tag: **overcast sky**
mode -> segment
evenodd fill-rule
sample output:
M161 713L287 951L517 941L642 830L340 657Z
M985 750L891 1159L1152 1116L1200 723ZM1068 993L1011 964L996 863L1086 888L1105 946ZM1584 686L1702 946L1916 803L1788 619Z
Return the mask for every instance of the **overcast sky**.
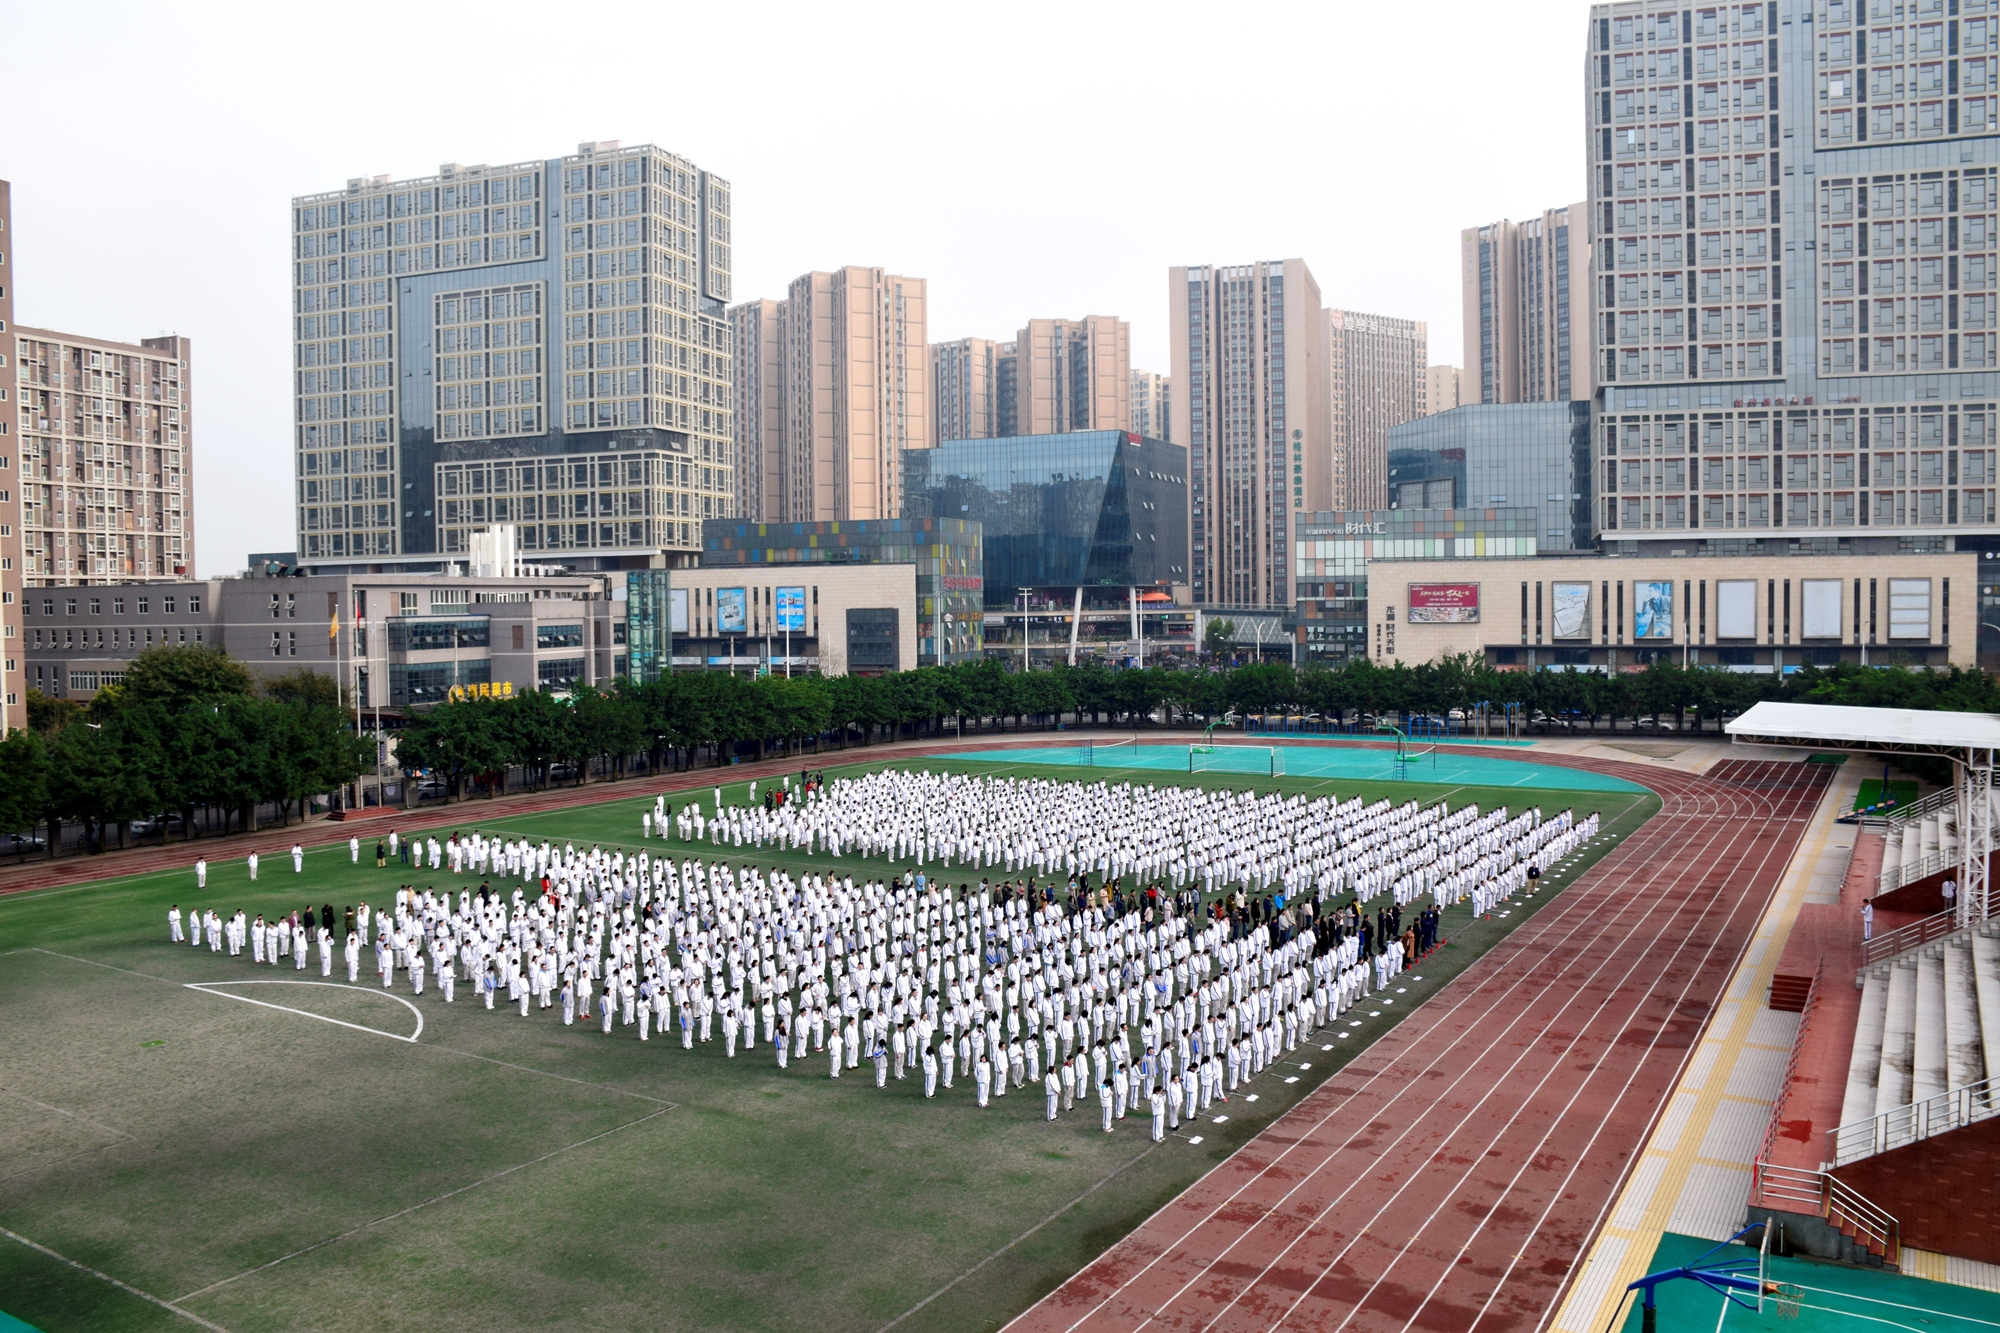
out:
M1167 372L1166 268L1302 256L1330 305L1428 321L1432 363L1459 363L1459 229L1571 202L1584 192L1581 72L1587 7L1578 0L1459 3L888 5L411 3L368 9L280 4L112 3L0 5L10 115L0 131L0 178L12 180L15 234L6 240L20 323L128 340L170 331L193 338L198 569L205 577L240 569L247 551L293 548L288 249L289 199L369 174L429 175L443 162L500 163L565 155L586 138L659 143L733 182L735 299L777 295L801 271L866 263L929 280L931 339L1009 336L1026 318L1110 314L1132 322L1134 365Z

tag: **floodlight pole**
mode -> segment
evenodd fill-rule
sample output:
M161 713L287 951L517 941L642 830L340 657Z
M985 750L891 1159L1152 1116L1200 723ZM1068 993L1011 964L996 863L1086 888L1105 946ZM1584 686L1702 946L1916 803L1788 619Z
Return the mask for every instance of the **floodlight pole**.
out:
M1968 748L1958 762L1959 776L1960 841L1963 848L1961 878L1955 906L1957 927L1964 929L1988 916L1990 892L1990 862L1993 840L1991 801L1995 756L1993 748Z

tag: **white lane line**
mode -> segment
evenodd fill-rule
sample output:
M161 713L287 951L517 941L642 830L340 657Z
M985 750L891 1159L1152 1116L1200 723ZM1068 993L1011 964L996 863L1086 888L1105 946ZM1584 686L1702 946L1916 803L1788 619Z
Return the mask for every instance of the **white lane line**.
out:
M183 983L184 988L298 1015L412 1044L418 1041L424 1026L422 1013L409 1000L385 991L342 983L277 980L245 980L197 983ZM404 1036L291 1007L266 1002L215 988L240 985L313 985L360 992L393 1000L408 1009L417 1018L417 1029L412 1035Z
M10 1088L0 1087L0 1093L17 1098L41 1109L71 1118L127 1140L136 1141L136 1137L130 1134L60 1107L49 1105Z
M6 1228L0 1226L0 1234L16 1242L166 1310L217 1333L229 1333L218 1325L180 1308L175 1304L152 1295L95 1269L91 1268Z

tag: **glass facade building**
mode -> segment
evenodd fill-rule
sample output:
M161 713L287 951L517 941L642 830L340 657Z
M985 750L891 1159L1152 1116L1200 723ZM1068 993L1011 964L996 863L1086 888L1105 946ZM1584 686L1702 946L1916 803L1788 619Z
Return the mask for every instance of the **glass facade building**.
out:
M1537 533L1543 510L1524 506L1507 508L1417 508L1324 512L1296 516L1294 577L1299 594L1296 611L1302 661L1338 662L1369 655L1368 570L1372 561L1448 560L1533 557L1542 550Z
M1188 584L1187 497L1187 449L1124 431L1087 431L1062 434L951 441L904 455L906 512L928 518L969 520L981 526L983 542L983 593L986 607L1009 607L1019 588L1168 587Z
M1389 477L1390 504L1393 509L1460 507L1535 508L1539 514L1535 534L1542 551L1592 550L1590 467L1591 404L1579 401L1471 405L1408 422L1390 430Z
M953 517L914 517L899 519L774 523L716 520L703 523L703 568L811 564L911 564L916 565L918 665L949 665L977 659L983 650L982 595L982 524L976 520Z

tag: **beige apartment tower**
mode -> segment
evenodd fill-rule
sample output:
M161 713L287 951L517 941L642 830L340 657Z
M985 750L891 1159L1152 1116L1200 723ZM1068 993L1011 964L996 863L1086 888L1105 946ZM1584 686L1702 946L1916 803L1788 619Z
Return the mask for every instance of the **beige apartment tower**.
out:
M781 302L761 298L728 308L732 344L737 350L735 385L735 516L760 522L773 521L784 512L784 425L781 396L765 383L766 372L779 366L783 323Z
M0 736L26 724L24 667L21 656L24 636L21 619L25 564L23 553L22 494L26 472L17 461L20 420L11 409L0 410ZM12 348L14 282L9 258L13 248L10 182L0 178L0 349ZM0 387L5 385L7 376L0 371Z
M1546 210L1540 217L1517 223L1505 220L1461 232L1464 400L1475 404L1585 400L1591 396L1589 244L1586 203Z
M1333 458L1329 425L1327 323L1317 283L1302 259L1170 268L1171 422L1189 457L1190 580L1196 604L1253 608L1289 607L1293 601L1291 566L1293 515L1332 508Z
M931 365L926 338L926 285L923 279L892 275L879 268L849 266L836 271L807 273L792 282L784 301L760 303L754 319L775 326L775 334L761 333L755 352L761 364L747 373L759 386L754 401L740 400L738 411L757 414L763 521L803 522L900 517L902 450L932 446ZM740 305L731 312L732 322L752 319Z
M1331 447L1330 481L1332 510L1388 508L1387 436L1390 428L1425 415L1429 377L1426 323L1329 308L1324 313Z
M1018 332L1015 344L1014 406L1011 435L1039 435L1094 430L1130 430L1130 325L1115 317L1087 316L1079 320L1033 319Z
M1171 390L1171 376L1136 369L1131 372L1131 430L1143 436L1171 443L1175 442L1170 400Z
M1435 365L1427 369L1426 415L1433 415L1454 409L1461 405L1461 369L1455 366Z
M932 434L934 441L993 438L1001 434L999 396L1001 365L1013 356L1013 345L980 338L967 338L929 346L934 424Z

